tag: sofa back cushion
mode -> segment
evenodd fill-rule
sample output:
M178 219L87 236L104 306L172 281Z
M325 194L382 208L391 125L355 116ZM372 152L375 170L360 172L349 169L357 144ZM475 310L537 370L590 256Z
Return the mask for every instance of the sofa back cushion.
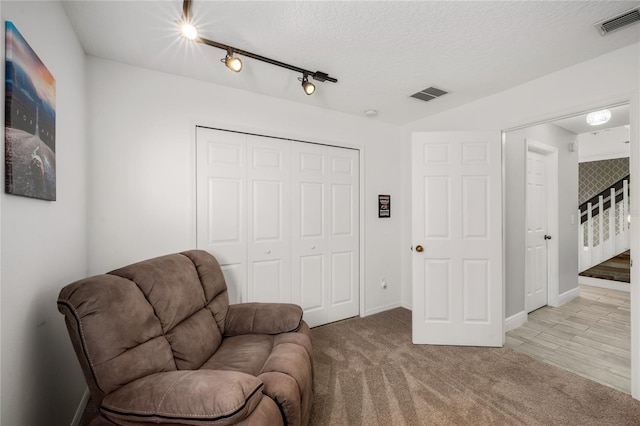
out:
M199 250L193 250L181 253L190 259L194 265L198 274L203 288L208 309L212 312L218 326L220 333L224 336L226 318L229 307L229 301L227 287L222 271L218 262L215 257L205 251Z
M59 310L66 315L66 321L75 349L92 392L99 399L104 395L131 381L155 372L176 370L176 367L170 345L163 335L161 325L152 307L135 283L116 276L100 275L72 283L62 290L58 302Z
M170 330L200 309L204 308L205 302L204 293L198 275L192 262L186 256L173 254L143 261L112 271L108 275L115 275L131 281L137 285L153 308L165 333Z
M219 266L214 257L203 251L191 251L146 260L111 272L72 283L62 290L58 302L60 311L64 313L72 340L93 394L100 401L103 396L136 379L158 372L198 368L211 357L221 343L228 304L226 285Z

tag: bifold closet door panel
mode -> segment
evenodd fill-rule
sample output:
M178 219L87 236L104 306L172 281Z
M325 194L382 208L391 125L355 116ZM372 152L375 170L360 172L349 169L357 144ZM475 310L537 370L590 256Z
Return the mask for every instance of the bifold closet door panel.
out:
M196 219L197 247L215 255L223 270L228 288L230 303L247 302L247 226L246 179L247 169L246 135L198 127L196 135Z
M312 326L359 315L359 192L358 151L312 144L298 143L292 146L292 249L292 300L303 307L306 321Z
M248 166L247 173L248 201L247 205L248 251L248 300L258 302L291 302L291 236L290 151L291 141L249 135L247 139Z
M328 322L334 321L359 315L359 164L358 151L353 150L328 147L327 163L329 168L330 212L331 225L327 241L331 267L330 286L328 301Z
M326 147L321 145L298 143L292 147L292 262L292 301L303 308L305 321L311 326L327 323L328 309L329 283L331 268L327 235L330 228L329 179L327 169Z

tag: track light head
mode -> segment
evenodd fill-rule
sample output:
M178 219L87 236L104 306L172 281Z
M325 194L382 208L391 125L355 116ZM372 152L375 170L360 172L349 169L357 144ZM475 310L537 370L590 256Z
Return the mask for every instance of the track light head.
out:
M308 81L308 75L305 73L301 79L298 79L302 81L302 85L304 92L308 95L312 95L315 91L316 88L314 84Z
M233 55L233 51L228 49L226 57L223 60L223 61L227 67L231 70L235 72L240 72L242 69L242 61L237 57Z
M182 23L181 21L181 32L184 37L190 40L195 40L198 36L198 32L195 26L191 23L187 21L183 21Z
M307 81L302 84L304 92L308 95L312 95L315 91L315 85L312 83Z

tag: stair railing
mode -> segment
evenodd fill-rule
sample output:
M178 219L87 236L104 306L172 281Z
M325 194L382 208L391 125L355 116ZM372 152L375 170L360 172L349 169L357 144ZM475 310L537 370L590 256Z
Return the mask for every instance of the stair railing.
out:
M629 175L615 183L615 184L580 205L579 210L580 223L579 230L579 272L586 270L629 249ZM605 228L605 221L609 222Z

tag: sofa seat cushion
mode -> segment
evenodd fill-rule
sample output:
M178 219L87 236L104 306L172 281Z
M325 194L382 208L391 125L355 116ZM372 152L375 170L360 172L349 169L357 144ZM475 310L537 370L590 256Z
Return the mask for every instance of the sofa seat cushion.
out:
M247 334L224 338L216 353L203 365L201 369L223 370L241 372L257 376L264 384L263 393L273 399L283 413L289 425L303 425L308 423L313 392L312 385L313 372L312 368L312 348L306 323L302 322L302 332L284 333L277 335Z
M193 370L191 371L176 371L153 374L130 383L113 392L105 397L100 410L103 416L117 424L162 423L185 425L228 425L237 423L247 418L259 404L263 396L262 392L263 384L258 378L242 373L226 371Z
M218 350L202 365L201 369L218 370L237 371L256 376L260 373L266 361L272 353L274 342L274 336L268 335L260 335L249 334L224 338Z

